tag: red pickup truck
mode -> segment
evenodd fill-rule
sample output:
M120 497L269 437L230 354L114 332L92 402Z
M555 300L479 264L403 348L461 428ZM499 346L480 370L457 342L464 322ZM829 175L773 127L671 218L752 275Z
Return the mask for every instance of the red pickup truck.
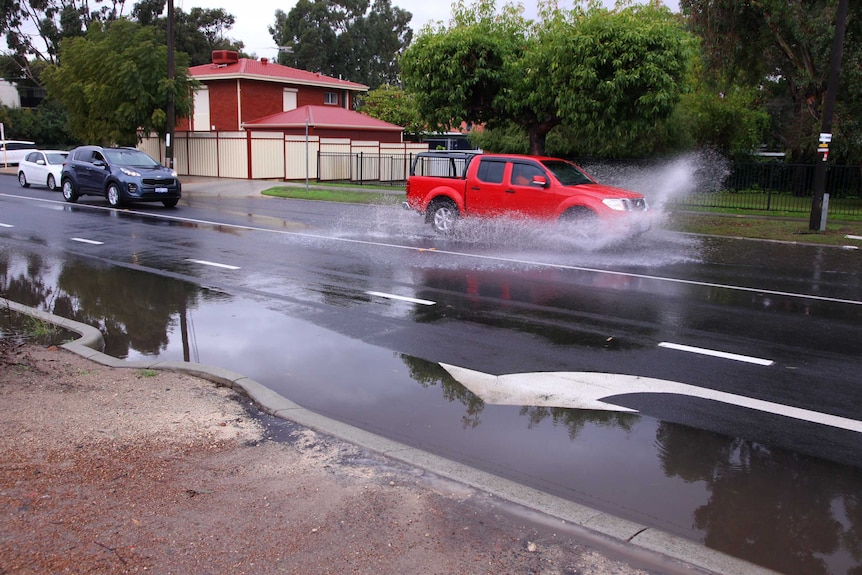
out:
M422 213L435 230L444 234L451 233L459 217L520 217L569 222L585 227L596 223L621 228L634 234L649 230L648 205L642 194L599 184L573 163L557 158L533 156L492 154L473 152L422 152L415 157L407 183L405 207Z

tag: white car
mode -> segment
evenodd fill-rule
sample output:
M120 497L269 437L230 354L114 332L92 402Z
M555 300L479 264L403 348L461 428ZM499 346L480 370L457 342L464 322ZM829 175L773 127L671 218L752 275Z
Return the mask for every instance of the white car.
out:
M63 165L69 152L60 150L38 150L29 152L19 163L18 170L18 182L23 187L28 187L32 184L47 186L51 190L58 190Z
M37 147L34 142L29 141L9 140L0 140L0 165L6 166L19 164L29 152L35 151Z

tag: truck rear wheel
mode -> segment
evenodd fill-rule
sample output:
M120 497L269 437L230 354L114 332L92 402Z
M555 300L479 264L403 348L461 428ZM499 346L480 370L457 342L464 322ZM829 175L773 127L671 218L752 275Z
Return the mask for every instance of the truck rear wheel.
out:
M451 234L460 215L457 207L453 201L449 199L439 199L433 201L429 206L426 213L426 219L431 225L434 230L439 233L445 235Z

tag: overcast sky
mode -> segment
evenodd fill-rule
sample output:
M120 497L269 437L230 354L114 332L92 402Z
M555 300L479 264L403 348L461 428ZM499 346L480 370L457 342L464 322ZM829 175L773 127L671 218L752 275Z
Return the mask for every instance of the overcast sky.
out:
M188 13L193 7L210 8L222 8L236 17L236 23L226 35L245 43L245 51L258 57L267 57L273 60L277 57L277 51L267 27L273 25L275 10L280 9L287 14L296 3L295 0L174 0L174 6ZM439 20L449 24L451 2L447 0L392 0L390 4L409 11L413 16L411 23L414 30L419 30L426 22ZM535 0L523 0L528 17L535 17L537 4ZM678 9L678 0L663 0L673 11ZM568 0L560 0L559 5L564 8L571 8L575 2ZM612 6L614 0L605 0L605 5ZM498 1L498 6L502 6L502 1Z

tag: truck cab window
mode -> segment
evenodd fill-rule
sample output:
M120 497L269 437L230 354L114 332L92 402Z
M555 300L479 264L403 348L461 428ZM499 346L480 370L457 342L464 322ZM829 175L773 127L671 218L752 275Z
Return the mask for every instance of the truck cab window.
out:
M541 169L534 165L519 163L514 163L511 176L511 183L514 185L531 185L534 176L546 177L546 175Z
M480 159L480 164L477 171L477 179L483 182L498 184L502 183L506 164L506 162L496 160Z

